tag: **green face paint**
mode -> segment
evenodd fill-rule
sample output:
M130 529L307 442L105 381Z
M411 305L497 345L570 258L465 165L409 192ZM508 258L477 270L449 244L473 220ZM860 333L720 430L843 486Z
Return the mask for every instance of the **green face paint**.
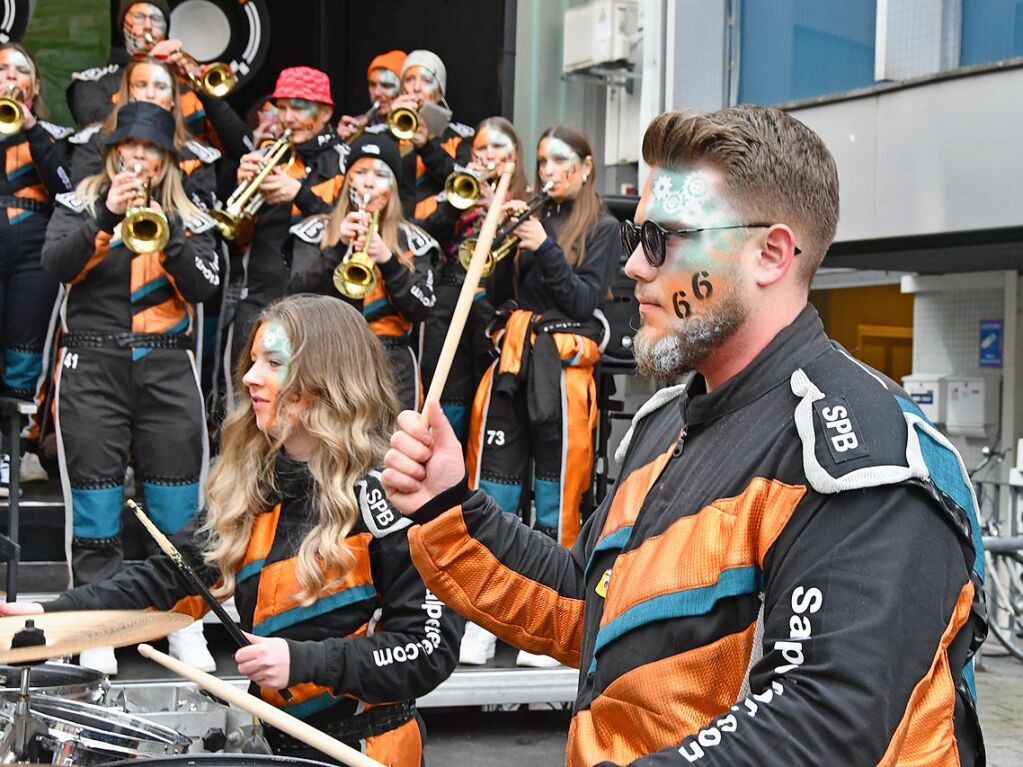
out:
M291 343L283 327L277 321L272 321L267 324L262 334L262 351L271 363L273 374L277 380L278 385L283 385L289 374L292 351Z

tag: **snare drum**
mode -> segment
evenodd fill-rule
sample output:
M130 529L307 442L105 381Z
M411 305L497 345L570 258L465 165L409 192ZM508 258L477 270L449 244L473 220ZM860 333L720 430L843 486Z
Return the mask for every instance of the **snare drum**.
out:
M109 684L105 675L96 670L68 664L54 663L43 663L32 667L30 674L30 695L42 694L94 704L103 703L109 689ZM0 686L7 697L20 690L21 667L0 665Z
M265 767L291 765L298 767L329 767L337 762L322 762L283 756L278 756L232 753L201 753L177 756L161 757L111 763L106 767Z
M121 711L39 694L30 698L30 709L45 725L53 742L52 764L103 765L120 760L186 753L191 743L190 739L167 727Z

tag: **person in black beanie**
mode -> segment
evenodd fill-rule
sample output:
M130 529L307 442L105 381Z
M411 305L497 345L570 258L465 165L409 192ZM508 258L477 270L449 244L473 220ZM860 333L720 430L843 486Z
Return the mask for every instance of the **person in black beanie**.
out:
M403 408L417 408L421 398L421 382L416 351L420 344L412 338L413 325L424 321L435 304L433 262L438 255L437 241L404 218L399 195L401 160L397 145L390 137L366 135L354 143L346 162L346 174L337 205L329 215L312 217L292 228L290 291L327 294L343 298L357 307L385 347L394 373L399 401ZM356 252L367 253L372 263L372 284L362 286L340 278L338 266ZM374 219L378 224L368 238Z

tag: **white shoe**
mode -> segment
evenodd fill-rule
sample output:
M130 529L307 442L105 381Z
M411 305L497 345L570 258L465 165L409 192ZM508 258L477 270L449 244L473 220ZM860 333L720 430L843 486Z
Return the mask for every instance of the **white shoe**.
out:
M187 627L172 633L168 637L170 655L195 668L207 672L212 672L216 670L216 663L209 651L203 631L202 621L197 621Z
M104 674L111 676L118 674L118 663L112 646L102 646L83 650L80 654L79 661L79 665L83 667L99 671Z
M473 623L467 622L465 632L460 646L459 663L466 665L485 665L488 660L494 657L496 649L496 638L494 634Z
M21 457L20 468L20 481L25 483L36 482L44 482L49 481L49 475L41 464L39 457L35 453L27 452Z
M520 667L547 668L554 668L561 665L559 661L549 656L530 653L524 650L520 650L516 659L516 665Z

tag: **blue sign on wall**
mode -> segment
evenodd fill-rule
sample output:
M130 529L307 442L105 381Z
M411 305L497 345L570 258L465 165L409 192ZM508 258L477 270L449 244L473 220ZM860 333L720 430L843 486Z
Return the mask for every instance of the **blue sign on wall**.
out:
M991 319L989 320L981 320L979 326L979 368L1002 368L1003 362L1003 319Z

